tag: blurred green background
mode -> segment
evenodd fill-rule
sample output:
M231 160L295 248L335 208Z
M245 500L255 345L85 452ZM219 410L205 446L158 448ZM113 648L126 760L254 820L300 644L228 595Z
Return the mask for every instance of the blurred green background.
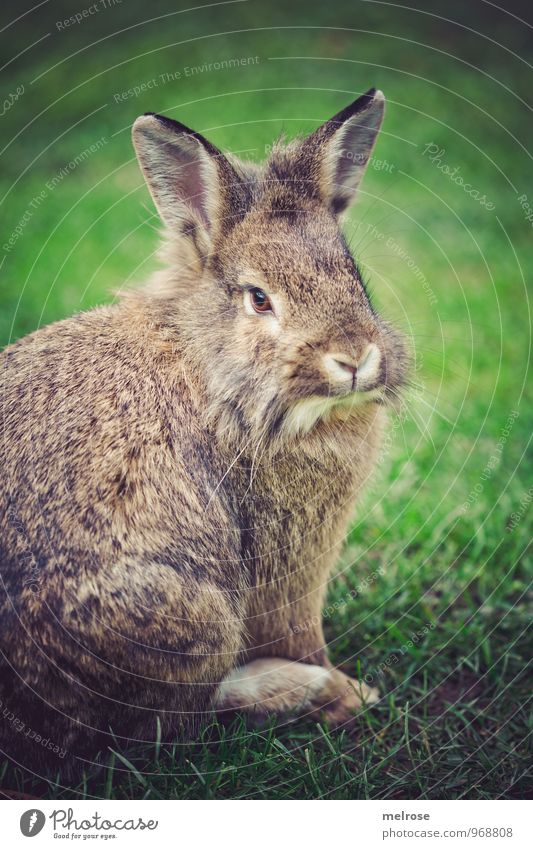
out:
M531 433L528 375L531 335L528 289L533 261L532 92L532 14L528 3L507 3L505 11L486 1L398 4L360 0L323 3L240 0L188 8L183 2L80 2L3 3L0 277L0 340L3 345L47 323L113 298L113 291L142 279L156 266L157 222L130 145L130 126L144 111L164 112L208 136L217 146L260 161L276 136L309 132L373 84L386 92L388 106L384 128L345 232L381 310L409 333L416 355L415 386L400 416L394 417L377 480L361 507L331 599L343 602L326 624L334 661L377 679L386 698L352 733L330 738L324 729L272 730L269 737L239 727L229 743L201 746L186 761L168 761L179 777L142 780L125 769L107 786L91 785L93 795L401 797L517 796L527 787L528 692L523 673L531 654L527 641L531 570L527 552L533 491L528 450ZM398 666L379 666L427 622L435 625L424 639L404 653ZM379 565L384 573L346 604L346 592Z

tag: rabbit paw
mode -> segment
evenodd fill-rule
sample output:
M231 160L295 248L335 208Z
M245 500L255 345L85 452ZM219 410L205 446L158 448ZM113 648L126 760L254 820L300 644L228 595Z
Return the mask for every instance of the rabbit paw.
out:
M326 724L333 728L342 726L353 721L355 715L364 706L376 703L379 699L378 690L348 676L339 670L332 670L330 680L321 694L322 705L316 707L315 714Z

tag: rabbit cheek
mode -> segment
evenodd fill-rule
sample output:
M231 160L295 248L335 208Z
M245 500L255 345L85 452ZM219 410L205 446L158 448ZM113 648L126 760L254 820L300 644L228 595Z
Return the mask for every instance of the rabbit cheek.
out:
M272 313L267 313L259 315L250 310L246 313L247 321L247 331L253 339L276 339L280 337L281 326L277 317Z
M260 327L262 334L274 339L279 337L281 329L279 321L274 315L267 314L260 317Z

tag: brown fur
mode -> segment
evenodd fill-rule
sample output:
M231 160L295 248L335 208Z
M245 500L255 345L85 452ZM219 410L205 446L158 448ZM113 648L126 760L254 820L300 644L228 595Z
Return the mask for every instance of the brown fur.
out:
M139 119L133 134L143 169L167 229L167 270L157 273L145 289L127 294L117 305L96 309L44 328L9 347L3 355L2 386L1 614L0 749L27 768L52 770L90 760L99 746L114 745L109 729L123 742L155 739L158 716L164 741L191 734L216 701L220 683L239 665L255 659L279 658L328 667L322 626L298 628L298 623L319 622L327 584L358 495L372 471L379 449L387 402L402 384L407 358L402 338L375 314L336 219L357 187L381 120L382 104L372 91L306 139L277 147L263 169L227 159L200 136L159 116ZM334 405L301 431L288 424L294 405L307 399L357 398L330 383L321 358L329 351L340 351L357 363L367 342L380 349L379 396L359 405ZM342 721L359 702L343 673L335 672L314 699L313 711L334 700L329 719ZM282 305L280 327L244 312L242 282L247 276ZM360 172L331 171L342 158L339 133L360 151ZM281 684L278 703L269 677L268 710L294 705ZM29 739L28 728L51 740L49 747ZM54 756L53 745L68 753Z

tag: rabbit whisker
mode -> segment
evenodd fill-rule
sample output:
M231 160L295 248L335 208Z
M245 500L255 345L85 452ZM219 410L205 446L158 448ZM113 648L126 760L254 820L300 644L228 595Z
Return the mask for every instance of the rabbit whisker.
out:
M250 439L248 439L232 461L219 481L211 494L206 506L206 512L220 487L232 468L240 457L244 452L249 444Z
M245 491L241 500L240 505L242 506L248 493L251 489L253 484L254 474L254 466L258 453L260 449L262 440L267 436L269 430L268 425L265 425L259 437L256 448L253 455L251 464L249 484ZM264 455L264 451L262 456L261 454L261 460ZM260 464L258 462L257 466Z

